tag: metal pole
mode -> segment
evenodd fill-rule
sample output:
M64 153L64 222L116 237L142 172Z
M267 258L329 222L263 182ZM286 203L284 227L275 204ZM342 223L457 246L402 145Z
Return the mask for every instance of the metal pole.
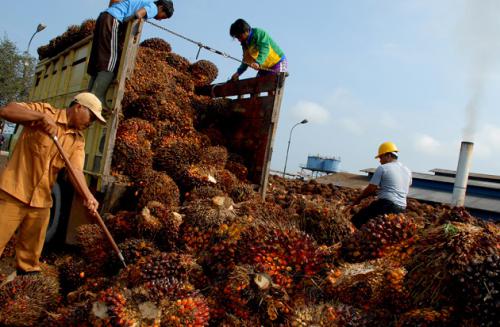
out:
M300 122L296 124L291 128L288 143L286 155L284 168L283 173L283 178L285 178L286 172L287 163L288 157L291 141L292 133L294 128L297 126L301 124L305 124L308 122L307 119L305 119Z
M35 35L46 28L46 25L39 23L36 30L31 37L28 43L27 49L26 50L24 54L25 58L24 57L23 77L23 83L27 82L26 81L27 68L29 65L29 60L28 62L29 55L29 51L31 43ZM23 99L27 94L27 88L24 88L23 93Z
M466 193L467 183L468 179L473 147L473 142L462 142L461 145L460 154L457 168L456 175L452 197L452 206L464 206Z

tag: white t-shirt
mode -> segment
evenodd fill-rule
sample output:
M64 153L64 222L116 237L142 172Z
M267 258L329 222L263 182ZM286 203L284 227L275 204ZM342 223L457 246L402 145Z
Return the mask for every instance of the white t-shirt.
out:
M394 161L379 166L376 170L370 182L372 184L379 186L377 197L380 199L384 199L389 200L395 204L406 208L406 200L412 180L412 175L409 169L398 161Z

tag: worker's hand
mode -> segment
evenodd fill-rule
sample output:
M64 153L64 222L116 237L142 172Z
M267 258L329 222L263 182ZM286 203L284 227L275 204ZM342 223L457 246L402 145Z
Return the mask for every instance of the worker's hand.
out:
M97 209L99 205L98 201L93 197L84 201L84 206L90 211L93 216L97 215Z
M46 133L52 137L52 136L57 135L57 126L54 120L50 117L46 115L44 115L42 119L39 122L39 127Z
M260 69L260 65L257 63L255 62L251 64L250 67L256 70L259 70Z
M238 80L240 75L238 73L234 73L231 78L231 81L236 81Z

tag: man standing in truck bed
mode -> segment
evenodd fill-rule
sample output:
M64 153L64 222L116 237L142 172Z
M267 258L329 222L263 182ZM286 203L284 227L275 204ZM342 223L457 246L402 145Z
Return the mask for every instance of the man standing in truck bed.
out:
M100 14L97 20L93 36L93 42L87 72L91 77L88 89L93 93L101 100L102 104L106 107L105 98L106 92L114 77L118 67L120 58L120 34L124 22L134 19L149 19L154 18L158 20L169 18L173 15L174 9L172 0L111 0L109 8Z
M240 41L243 51L243 62L232 76L231 80L237 80L241 74L243 74L249 66L258 71L257 77L272 74L276 74L282 72L287 72L288 68L287 60L284 53L277 44L270 36L267 32L259 28L252 28L244 19L238 19L230 26L230 35Z
M18 238L16 244L16 265L18 274L35 273L40 271L39 259L41 254L50 217L50 209L52 205L51 190L56 180L59 171L66 165L50 136L57 136L71 163L77 171L77 178L85 182L82 171L84 160L84 139L82 131L89 127L94 120L105 121L101 114L102 109L101 104L95 95L86 92L76 95L67 110L56 109L46 103L12 103L0 108L0 118L23 125L24 129L15 147L11 158L0 175L0 257L6 245L17 229L19 229ZM85 205L92 213L96 211L98 204L88 188L84 188L89 200Z

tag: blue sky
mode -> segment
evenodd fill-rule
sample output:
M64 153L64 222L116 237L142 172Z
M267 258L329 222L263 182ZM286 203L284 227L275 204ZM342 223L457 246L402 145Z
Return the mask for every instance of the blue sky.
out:
M393 141L400 147L401 161L415 171L424 172L433 168L456 169L460 141L466 136L475 143L472 171L500 175L500 19L500 0L366 0L268 1L202 0L174 1L176 10L174 17L159 24L237 57L241 55L240 45L228 35L229 26L237 18L245 18L251 25L266 29L284 50L289 60L290 75L287 82L275 143L272 168L282 171L290 128L306 117L310 122L294 129L287 171L296 172L309 155L340 156L342 171L357 172L361 169L378 165L373 158L379 144L387 140ZM3 4L4 17L0 22L0 31L24 50L39 21L49 26L34 38L30 52L36 55L36 48L63 32L70 24L78 24L88 18L94 18L107 6L108 0L26 0L21 4L9 0ZM194 62L197 50L194 45L147 25L142 37L162 37L171 43L174 51ZM236 62L202 51L200 59L212 60L220 69L218 82L226 81L238 67ZM466 109L470 103L474 104L472 111ZM254 76L250 70L244 76Z

